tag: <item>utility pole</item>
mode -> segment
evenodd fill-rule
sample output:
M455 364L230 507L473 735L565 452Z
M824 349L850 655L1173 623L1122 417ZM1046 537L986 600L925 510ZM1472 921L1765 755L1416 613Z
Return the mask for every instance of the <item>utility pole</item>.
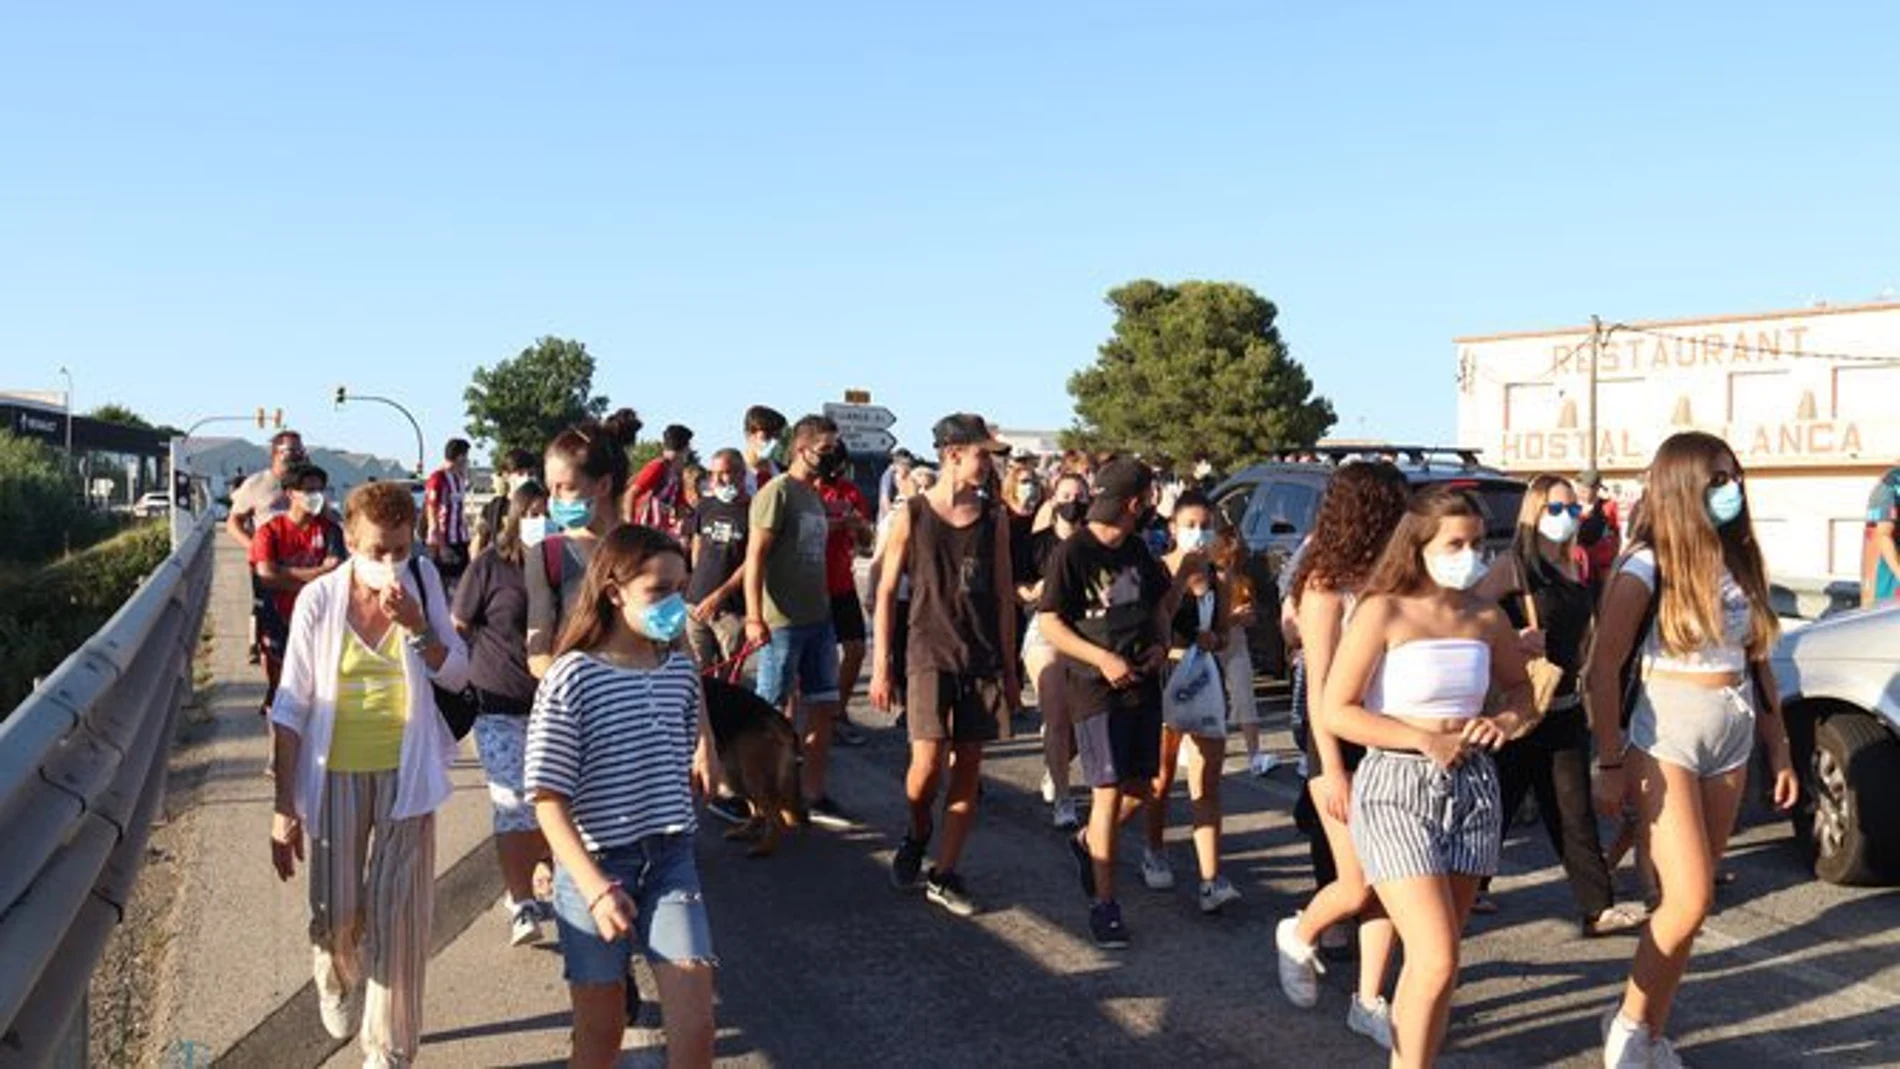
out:
M1603 337L1601 318L1593 313L1591 320L1590 355L1588 374L1589 406L1587 456L1589 470L1598 471L1599 426L1598 413L1598 370Z

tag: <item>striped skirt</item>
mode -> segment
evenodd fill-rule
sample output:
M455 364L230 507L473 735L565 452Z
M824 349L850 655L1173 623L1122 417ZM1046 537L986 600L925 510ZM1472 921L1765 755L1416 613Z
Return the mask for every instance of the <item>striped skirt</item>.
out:
M1415 877L1448 875L1491 876L1497 871L1502 837L1500 790L1495 764L1490 754L1470 754L1456 769L1443 770L1421 754L1371 749L1352 778L1350 833L1370 885Z

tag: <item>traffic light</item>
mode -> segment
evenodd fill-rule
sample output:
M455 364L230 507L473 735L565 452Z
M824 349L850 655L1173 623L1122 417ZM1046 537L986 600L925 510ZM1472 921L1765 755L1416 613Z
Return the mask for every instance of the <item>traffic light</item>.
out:
M260 406L255 410L255 421L258 428L261 429L265 428L267 423L266 418L266 412L264 408Z
M183 471L173 471L173 497L175 505L178 509L190 511L191 507L191 498L190 477L188 473Z
M278 408L274 410L273 418L274 420L274 427L279 430L283 429L284 425L284 417L282 408Z
M339 406L343 405L347 399L347 391L345 386L340 385L335 388L335 404Z

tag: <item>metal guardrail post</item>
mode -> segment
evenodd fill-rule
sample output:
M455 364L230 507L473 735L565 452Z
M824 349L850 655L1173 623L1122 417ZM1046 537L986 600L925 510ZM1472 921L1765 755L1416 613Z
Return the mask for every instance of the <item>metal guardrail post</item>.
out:
M92 972L134 886L165 783L171 737L191 684L191 662L209 598L215 526L206 515L109 621L35 690L0 727L0 832L8 846L0 877L0 1065L84 1064L86 1000Z

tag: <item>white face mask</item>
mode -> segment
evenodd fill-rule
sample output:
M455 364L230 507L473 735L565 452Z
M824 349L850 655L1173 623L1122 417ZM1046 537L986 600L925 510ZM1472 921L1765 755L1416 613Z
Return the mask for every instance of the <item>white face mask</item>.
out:
M326 495L320 491L302 492L302 503L305 511L312 514L320 514L324 511L326 504Z
M379 591L387 589L395 583L398 571L407 565L407 557L392 561L385 561L359 557L354 560L355 575L370 589Z
M1567 543L1575 534L1578 528L1578 518L1565 512L1554 516L1547 514L1540 518L1538 528L1540 534L1551 542L1560 544Z
M544 516L530 516L523 518L520 522L519 531L520 539L525 546L532 548L538 545L546 539L548 519Z
M1467 548L1456 552L1441 554L1426 554L1425 561L1428 572L1435 583L1448 590L1467 591L1477 584L1487 571L1487 567L1474 550Z
M711 496L716 500L722 503L731 503L735 501L738 495L738 487L733 484L715 485L710 492Z

